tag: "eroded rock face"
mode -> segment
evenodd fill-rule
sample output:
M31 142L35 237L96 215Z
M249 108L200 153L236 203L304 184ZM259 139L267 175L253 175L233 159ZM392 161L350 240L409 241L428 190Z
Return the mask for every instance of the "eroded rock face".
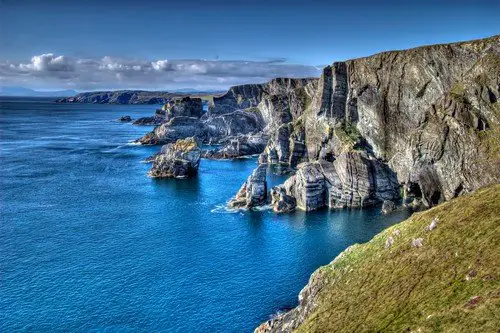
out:
M198 118L192 117L174 117L169 121L157 127L151 132L150 132L138 140L137 143L154 145L174 142L178 140L193 136L201 140L205 137L206 131L204 124L200 122Z
M219 153L209 153L217 157L242 155L244 143L235 137L263 133L269 137L266 146L259 158L259 162L293 168L308 162L283 186L286 195L295 198L297 207L307 210L323 207L363 207L388 200L399 200L402 185L403 204L428 207L500 180L500 158L497 150L500 124L499 104L500 92L500 36L486 39L453 44L428 46L404 51L386 52L364 58L335 63L325 68L320 79L275 79L265 84L235 86L221 97L215 97L207 113L200 117L187 117L174 112L172 118L138 141L142 143L162 144L193 135L204 142L225 144ZM166 110L155 116L168 118Z
M274 211L278 213L282 213L291 212L295 210L297 205L296 200L294 197L287 194L284 186L277 186L271 189L271 204Z
M266 165L260 165L254 170L247 180L242 186L234 198L230 201L228 205L233 208L250 208L262 205L266 203L267 197Z
M186 97L182 98L176 98L169 101L165 106L163 111L165 112L165 120L168 121L175 117L189 117L200 118L202 114L203 110L203 106L201 98L195 98Z
M270 135L269 143L260 159L268 163L293 163L289 156L294 156L297 161L333 161L335 171L330 178L334 184L340 182L342 190L333 185L327 198L330 207L361 207L385 200L399 199L398 183L412 191L403 191L405 203L428 207L483 186L500 181L500 158L494 142L498 142L500 121L499 91L500 87L500 36L487 39L454 44L429 46L405 51L381 53L370 57L335 63L325 68L308 107L290 123L280 125ZM279 113L289 115L283 98L271 103ZM290 141L298 145L299 149L291 153Z
M202 150L202 158L215 159L232 159L252 155L260 154L266 146L268 139L267 135L260 133L258 134L253 134L241 135L234 137L230 137L222 141L222 145L220 148L212 150Z
M495 36L488 39L444 45L437 45L396 52L385 52L369 57L334 64L325 69L311 107L306 113L306 142L309 158L321 158L320 152L330 143L331 137L326 129L337 123L348 123L366 142L366 149L377 158L387 162L401 184L418 183L423 205L431 206L499 180L500 171L498 154L492 157L485 141L481 137L498 136L499 108L500 36Z
M399 185L395 176L386 165L375 159L370 159L362 152L343 153L332 162L324 160L304 163L298 166L298 171L276 190L278 194L284 190L286 195L293 197L296 201L297 208L307 211L314 210L324 207L337 208L358 208L370 206L385 200L396 200L399 196Z
M153 116L147 117L143 117L136 119L133 123L134 125L138 125L153 126L162 124L165 120L165 118L163 115L159 115L158 113Z
M195 137L184 139L182 139L170 144L163 146L161 152L154 157L149 175L155 178L181 178L181 179L196 175L199 165L201 151Z

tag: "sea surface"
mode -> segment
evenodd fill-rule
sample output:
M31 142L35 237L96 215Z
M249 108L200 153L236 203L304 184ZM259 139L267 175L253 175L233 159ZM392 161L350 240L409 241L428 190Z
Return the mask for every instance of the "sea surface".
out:
M129 143L152 129L115 121L122 115L136 117L152 115L156 106L57 104L48 99L2 98L0 102L0 153L1 160L0 181L0 332L250 332L272 314L296 305L298 294L314 270L328 263L350 244L365 242L385 228L407 217L407 211L382 217L378 209L370 210L319 211L310 213L276 214L269 210L232 212L225 209L225 204L236 192L258 162L255 158L227 161L202 160L198 177L187 180L155 180L147 177L148 165L140 161L158 151L159 147L136 146ZM281 183L286 177L269 175L270 184Z

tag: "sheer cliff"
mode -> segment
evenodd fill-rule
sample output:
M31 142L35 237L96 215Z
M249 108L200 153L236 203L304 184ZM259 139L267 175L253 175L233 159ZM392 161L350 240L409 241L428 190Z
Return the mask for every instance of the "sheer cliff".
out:
M309 161L298 167L318 170L320 177L307 177L311 172L299 173L285 185L285 193L301 201L321 202L310 207L306 204L298 206L306 210L326 206L335 207L362 206L386 199L395 200L401 195L409 201L416 199L426 206L431 206L491 183L499 182L500 177L499 140L500 104L500 35L485 39L444 45L425 46L410 50L386 52L364 58L335 63L325 68L309 104L302 112L294 113L290 122L270 132L271 138L261 160L268 163ZM328 167L331 171L324 171L320 164ZM264 105L259 105L263 113L267 111ZM288 109L281 106L280 111Z

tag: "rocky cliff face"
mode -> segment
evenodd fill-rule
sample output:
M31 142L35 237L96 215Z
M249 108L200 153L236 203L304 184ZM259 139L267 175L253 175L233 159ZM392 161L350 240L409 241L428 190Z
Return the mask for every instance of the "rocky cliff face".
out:
M283 126L274 131L261 159L274 163L294 163L294 159L290 159L290 139L297 148L292 154L297 160L326 161L333 164L336 187L323 186L314 192L306 190L311 184L303 174L315 174L318 167L308 164L299 166L299 173L285 184L286 193L297 199L298 207L307 210L321 207L320 201L331 207L324 195L333 188L333 206L361 206L382 200L394 200L398 198L400 185L406 200L417 198L428 207L488 184L496 182L500 179L499 138L500 36L487 39L453 44L428 46L405 51L385 52L370 57L335 63L325 68L309 106L293 117L292 128ZM303 206L305 192L318 197Z
M262 205L266 203L267 197L267 185L266 174L267 168L265 165L261 165L255 169L242 186L234 198L229 202L229 206L233 208L250 208Z
M290 210L295 202L296 208L308 210L324 207L362 207L382 202L403 199L405 204L432 206L500 179L499 137L500 115L500 35L485 39L444 45L427 46L403 51L385 52L368 57L335 63L325 68L320 79L274 79L267 83L232 87L226 94L215 98L206 114L174 112L171 117L164 117L159 126L138 141L145 144L163 144L193 135L206 143L224 143L220 150L211 151L204 156L213 158L235 157L239 154L260 153L260 163L296 168L298 173L274 191L275 211ZM266 137L267 145L255 145L256 149L233 149L248 138L259 134ZM185 108L184 101L177 108Z
M188 130L205 143L219 143L226 140L230 137L259 133L274 133L277 128L293 121L294 117L299 115L310 100L316 79L275 79L265 84L247 85L232 87L227 93L220 97L214 97L208 111L202 115L175 112L171 117L164 117L158 121L158 115L148 118L148 123L153 122L160 125L152 132L137 141L143 144L162 144L174 141L185 136ZM187 101L183 100L174 105L180 109L185 109ZM191 121L183 121L181 126L174 120L181 117L189 117ZM305 149L293 146L290 155L300 150L300 156L304 153ZM262 150L251 153L262 153ZM288 160L288 156L283 158Z

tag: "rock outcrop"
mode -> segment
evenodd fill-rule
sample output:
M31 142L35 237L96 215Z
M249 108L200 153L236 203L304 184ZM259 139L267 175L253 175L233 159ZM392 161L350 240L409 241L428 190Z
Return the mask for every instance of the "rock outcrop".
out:
M266 165L261 165L257 167L242 186L234 198L230 200L228 206L232 208L250 208L263 205L267 202L267 194Z
M175 143L168 144L162 147L161 152L154 157L149 175L154 178L187 178L196 175L199 164L201 151L195 137L177 140Z
M123 122L131 122L132 120L132 118L131 117L127 115L128 116L121 116L118 120L118 121Z
M255 134L239 135L235 137L229 137L223 140L220 147L216 149L206 150L202 150L202 157L212 159L232 159L244 156L255 155L262 153L267 144L268 138L265 134L261 133Z
M295 199L297 208L308 211L324 207L337 208L358 208L370 206L385 200L396 200L399 196L399 185L395 176L388 167L378 160L369 158L364 152L351 152L341 154L332 162L324 160L304 163L298 166L297 172L282 185L278 186L277 192L282 192ZM280 211L278 207L274 206L275 210ZM277 200L276 205L281 203Z
M201 98L182 97L184 98L176 98L172 99L164 106L160 112L164 111L165 120L168 121L175 117L191 117L200 118L203 111L203 106Z
M393 201L389 200L384 200L382 204L381 212L384 214L388 214L394 211L396 207L395 203Z

